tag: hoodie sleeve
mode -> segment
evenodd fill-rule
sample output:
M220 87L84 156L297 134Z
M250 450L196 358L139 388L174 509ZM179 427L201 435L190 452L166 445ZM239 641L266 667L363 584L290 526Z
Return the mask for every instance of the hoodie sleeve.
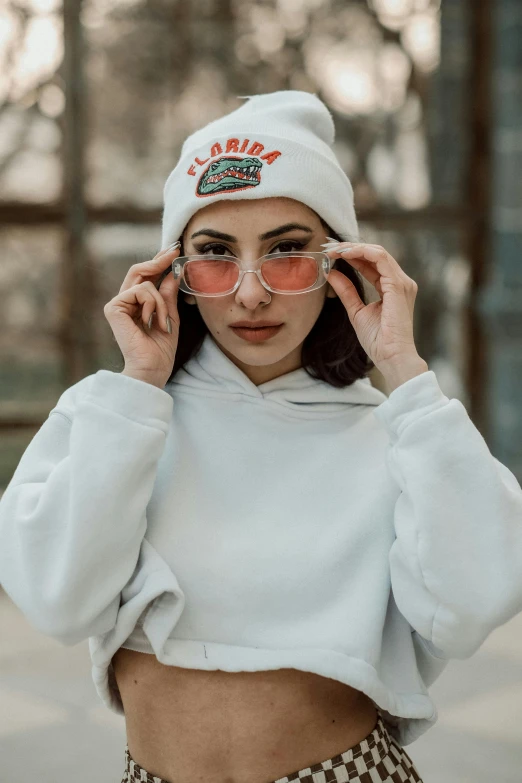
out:
M120 604L120 593L134 572L147 526L146 509L152 493L159 459L163 451L173 408L173 399L167 392L145 382L107 370L100 370L66 390L26 449L0 501L0 583L35 629L69 646L114 627Z
M522 490L514 474L494 457L460 401L446 397L440 389L434 371L426 371L396 388L373 412L390 436L386 449L386 464L400 491L394 510L395 539L391 547L389 558L392 589L398 608L429 650L438 657L466 658L474 654L494 629L504 624L522 610Z

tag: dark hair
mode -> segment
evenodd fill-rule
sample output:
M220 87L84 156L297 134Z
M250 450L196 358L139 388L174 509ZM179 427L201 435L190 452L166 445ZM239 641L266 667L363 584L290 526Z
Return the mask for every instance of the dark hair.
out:
M342 388L367 375L374 365L362 347L351 324L344 306L338 296L326 298L322 309L313 327L305 339L302 348L302 366L311 377L323 380L335 387ZM197 305L188 305L180 291L177 302L180 319L180 331L173 370L168 380L173 378L179 368L197 353L208 330L199 312ZM365 292L362 281L357 271L341 258L336 258L335 268L348 277L354 285L361 300L367 305ZM319 217L327 235L337 240L342 241L326 222ZM181 244L180 254L183 255L183 231L180 238Z

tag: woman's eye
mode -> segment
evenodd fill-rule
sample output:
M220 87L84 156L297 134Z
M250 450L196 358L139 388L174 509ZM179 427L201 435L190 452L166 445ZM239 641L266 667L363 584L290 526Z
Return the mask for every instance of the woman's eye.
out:
M210 243L201 247L198 254L204 254L208 252L217 255L234 255L224 245L216 243ZM304 247L304 243L296 240L285 240L278 243L270 252L291 252L292 249L300 249ZM278 248L282 248L279 251Z
M228 249L223 245L214 243L212 244L207 244L201 247L199 251L200 254L204 254L210 250L212 254L221 255L228 255L229 253Z
M304 243L294 240L287 240L279 242L271 251L272 252L276 251L276 248L282 247L283 245L287 245L287 249L282 249L276 252L291 252L291 249L301 249L304 245Z

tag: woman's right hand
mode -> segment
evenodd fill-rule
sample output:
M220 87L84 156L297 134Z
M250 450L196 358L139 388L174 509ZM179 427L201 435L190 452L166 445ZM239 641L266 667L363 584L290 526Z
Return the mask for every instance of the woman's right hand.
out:
M131 266L117 295L104 306L104 315L108 321L124 357L125 367L123 373L149 382L163 388L172 372L178 342L180 321L177 305L177 297L181 278L175 279L172 273L168 274L156 290L156 285L163 271L168 268L179 254L180 247L171 248L161 251L151 260L135 264ZM167 315L170 320L172 332L168 332ZM151 328L147 327L152 315Z

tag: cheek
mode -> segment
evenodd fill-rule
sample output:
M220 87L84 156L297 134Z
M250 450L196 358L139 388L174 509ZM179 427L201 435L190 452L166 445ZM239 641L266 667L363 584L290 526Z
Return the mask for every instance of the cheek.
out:
M200 313L204 320L215 322L221 320L223 320L232 309L231 303L227 302L225 297L206 298L202 297L199 300L197 305L199 309Z
M326 298L326 293L327 289L325 285L313 292L310 296L306 309L307 314L311 320L315 321L316 320L324 305Z
M308 294L298 295L294 297L289 296L284 298L288 300L283 306L284 311L288 321L292 321L295 323L301 323L308 326L316 321L323 307L325 300L325 292L324 287Z

